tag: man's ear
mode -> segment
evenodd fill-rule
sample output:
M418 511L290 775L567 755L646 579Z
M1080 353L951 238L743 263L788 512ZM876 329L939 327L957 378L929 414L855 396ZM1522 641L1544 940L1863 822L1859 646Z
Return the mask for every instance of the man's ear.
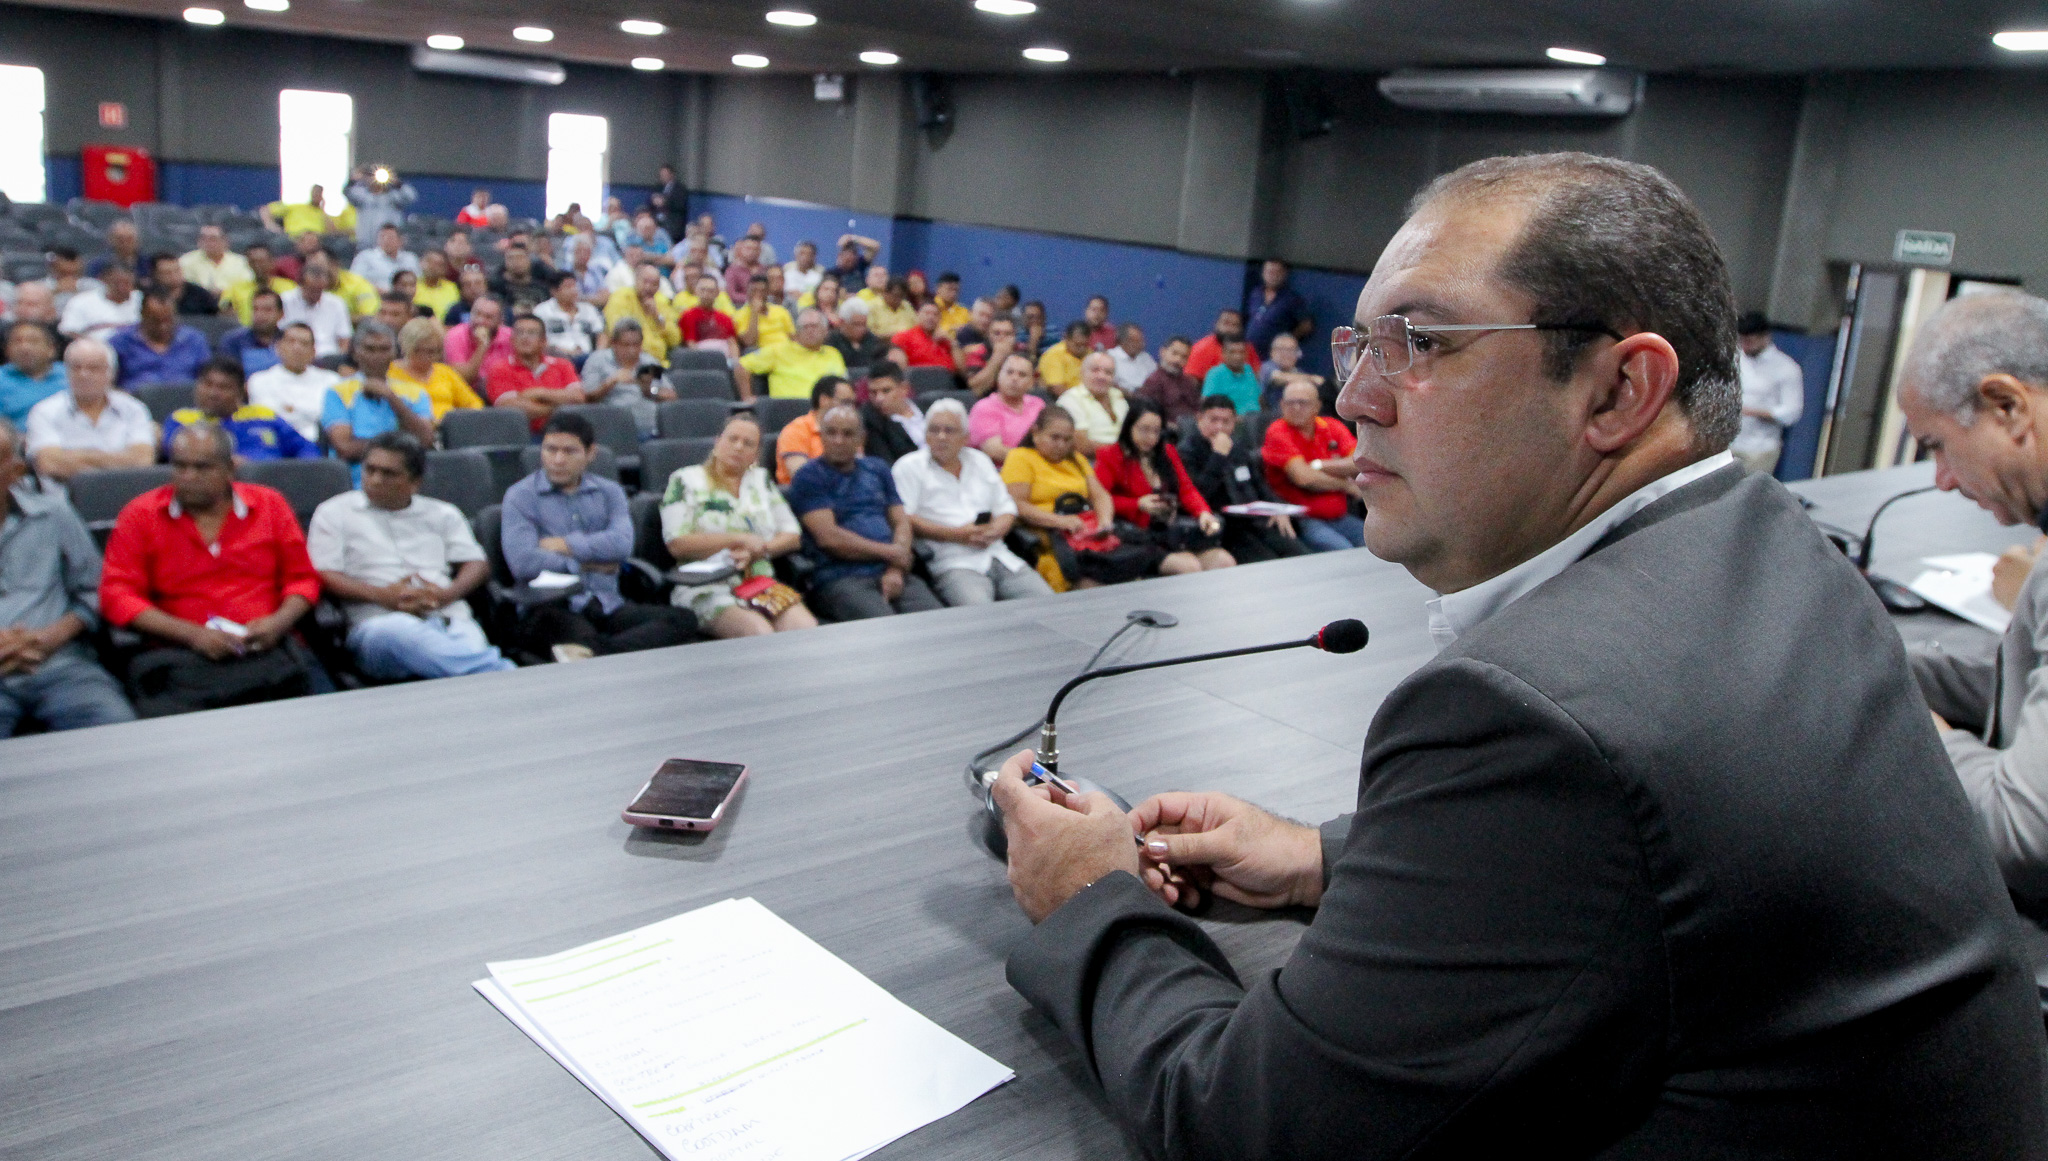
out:
M1612 348L1588 358L1589 369L1595 378L1596 392L1588 402L1587 443L1602 454L1617 451L1638 439L1663 412L1675 389L1680 362L1671 344L1660 335L1643 331L1616 342Z
M1979 421L1995 423L2017 443L2023 444L2033 437L2037 411L2041 403L2033 388L2009 373L1995 372L1984 375L1977 387Z

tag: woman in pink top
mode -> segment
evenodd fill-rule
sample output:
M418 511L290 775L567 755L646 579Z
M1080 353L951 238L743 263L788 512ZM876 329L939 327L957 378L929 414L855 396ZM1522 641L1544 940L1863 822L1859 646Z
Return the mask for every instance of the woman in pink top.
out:
M1023 441L1046 404L1044 399L1029 393L1035 381L1035 366L1026 355L1011 354L998 371L996 390L976 403L969 414L969 440L998 464L1003 463L1008 451Z

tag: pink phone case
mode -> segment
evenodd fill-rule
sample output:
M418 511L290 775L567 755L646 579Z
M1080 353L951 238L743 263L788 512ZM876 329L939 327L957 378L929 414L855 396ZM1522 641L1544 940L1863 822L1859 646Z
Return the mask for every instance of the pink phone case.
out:
M630 809L622 812L622 819L630 824L660 830L710 831L717 826L727 808L745 785L751 768L743 766L733 785L708 818L688 818L673 816L633 813ZM651 776L649 780L633 798L636 802L647 792L653 781Z

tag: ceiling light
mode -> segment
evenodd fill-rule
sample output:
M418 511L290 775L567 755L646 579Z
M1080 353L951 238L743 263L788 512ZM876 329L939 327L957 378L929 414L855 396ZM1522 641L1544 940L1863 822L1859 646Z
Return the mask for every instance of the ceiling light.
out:
M254 10L274 13L287 11L290 6L289 0L244 0L246 7Z
M880 66L890 66L899 63L900 57L896 54L891 52L875 50L859 53L859 58L863 63Z
M1602 55L1586 51L1560 47L1551 47L1546 50L1546 55L1549 59L1563 63L1598 67L1606 64L1607 58Z
M1031 47L1023 50L1022 55L1029 60L1046 63L1063 63L1069 60L1069 53L1062 49L1047 47Z
M622 31L630 34L644 36L658 36L666 32L666 26L660 22L638 19L629 19L621 22L619 26Z
M2048 51L2048 31L2030 30L2016 30L1997 33L1992 38L1996 46L2009 51L2020 52L2031 52Z
M513 31L514 38L524 42L539 43L548 43L555 37L551 29L535 26L518 26Z
M448 34L435 34L426 38L426 44L429 48L441 51L460 51L464 46L465 42L462 37Z
M978 10L992 14L1012 17L1029 15L1037 11L1037 5L1029 0L975 0L975 6Z
M739 67L753 69L767 68L771 62L764 56L743 53L735 55L731 58L733 64Z
M818 18L812 13L790 10L775 10L766 13L765 19L773 24L791 27L809 27L816 24Z
M222 25L225 20L224 14L218 9L203 7L190 7L183 10L183 17L187 22L204 25Z
M662 71L665 67L665 63L661 58L647 57L637 57L632 59L631 66L636 69L644 71Z

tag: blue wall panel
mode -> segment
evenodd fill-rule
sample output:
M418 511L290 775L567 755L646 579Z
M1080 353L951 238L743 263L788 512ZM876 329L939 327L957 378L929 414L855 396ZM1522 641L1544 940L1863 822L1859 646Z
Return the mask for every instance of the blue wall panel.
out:
M51 156L46 159L46 199L53 204L63 204L74 198L82 196L82 166L79 158L74 156Z
M1773 342L1801 366L1805 385L1805 408L1800 420L1785 432L1781 457L1774 474L1779 480L1794 481L1813 477L1820 433L1825 411L1826 394L1835 352L1836 336L1830 333L1803 335L1785 331L1774 331Z
M159 171L158 201L179 205L234 205L253 212L258 207L279 200L279 172L273 167L174 162L164 164Z

